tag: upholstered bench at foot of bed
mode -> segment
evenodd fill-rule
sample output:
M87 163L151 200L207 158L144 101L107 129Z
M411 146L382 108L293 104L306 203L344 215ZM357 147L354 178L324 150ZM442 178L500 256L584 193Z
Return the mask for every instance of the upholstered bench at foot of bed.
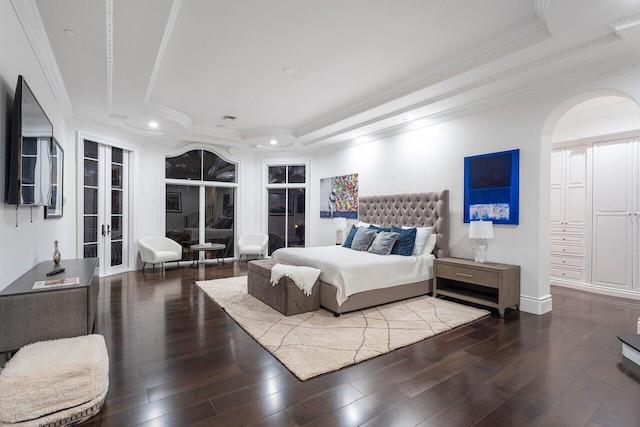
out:
M0 426L26 427L41 426L68 426L77 424L91 417L101 409L109 386L109 360L104 338L100 335L88 335L79 337L39 342L22 347L6 365L0 376Z
M313 286L311 295L308 296L303 293L290 278L284 277L274 286L270 283L272 267L278 262L273 260L268 259L266 260L256 260L248 262L248 293L258 299L287 316L318 310L319 308L319 279Z

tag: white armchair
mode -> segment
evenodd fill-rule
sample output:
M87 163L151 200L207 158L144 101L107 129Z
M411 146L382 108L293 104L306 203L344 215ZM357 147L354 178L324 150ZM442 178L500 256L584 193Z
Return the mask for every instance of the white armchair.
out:
M143 270L147 262L154 264L172 261L180 261L182 258L182 246L170 238L150 236L148 237L144 237L138 240L138 244L143 265Z
M238 240L238 248L239 258L241 261L244 254L248 261L248 255L255 255L263 258L265 255L269 238L267 234L257 233L251 233L247 234L243 234Z

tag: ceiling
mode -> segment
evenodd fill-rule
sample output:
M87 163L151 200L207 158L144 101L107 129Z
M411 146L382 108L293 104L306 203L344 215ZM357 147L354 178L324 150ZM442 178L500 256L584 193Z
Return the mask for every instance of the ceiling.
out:
M169 145L180 145L192 141L207 142L235 149L278 150L321 150L382 135L428 125L601 77L640 67L640 1L632 0L259 0L11 0L69 123L105 125L122 133ZM153 130L148 124L153 121L159 125Z

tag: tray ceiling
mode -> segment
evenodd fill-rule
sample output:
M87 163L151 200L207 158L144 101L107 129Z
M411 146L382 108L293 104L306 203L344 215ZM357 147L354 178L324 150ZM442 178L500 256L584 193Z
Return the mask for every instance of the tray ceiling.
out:
M260 147L317 150L394 129L419 127L481 109L639 66L640 2L605 0L490 0L480 1L452 0L325 0L216 1L198 0L13 0L14 8L32 41L33 47L70 122L100 124L160 143L177 145L191 140L238 148ZM156 130L149 127L151 120L158 123ZM237 120L224 120L223 116L235 116Z

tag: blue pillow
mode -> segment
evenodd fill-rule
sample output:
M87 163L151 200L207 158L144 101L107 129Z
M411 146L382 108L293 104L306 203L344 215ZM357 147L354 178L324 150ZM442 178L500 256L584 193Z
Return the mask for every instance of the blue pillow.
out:
M353 239L356 233L358 228L354 225L353 224L342 246L347 248L351 248Z
M378 233L382 231L387 232L391 232L391 228L385 228L374 225L369 225L369 229L373 229Z
M413 252L416 237L417 229L415 228L404 229L393 226L391 229L392 232L396 232L400 234L394 245L392 249L391 254L406 256L411 256Z

